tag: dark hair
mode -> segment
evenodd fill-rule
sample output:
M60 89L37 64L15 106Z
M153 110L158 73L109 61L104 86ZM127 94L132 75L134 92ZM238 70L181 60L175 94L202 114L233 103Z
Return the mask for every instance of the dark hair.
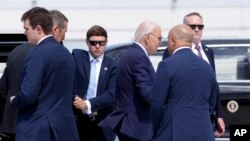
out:
M58 25L60 28L64 28L64 22L68 22L68 20L66 16L64 14L57 10L51 10L50 13L52 17L53 23L53 25Z
M200 17L202 19L204 18L197 12L192 12L186 15L185 16L183 20L183 23L186 24L186 18L191 16L195 16L193 15Z
M95 25L93 26L88 30L86 35L87 37L88 40L91 36L104 36L107 40L108 36L106 30L102 27L98 25Z
M53 24L52 18L48 10L44 8L40 7L35 7L31 9L24 13L21 19L21 21L29 20L30 24L33 30L37 25L40 25L43 31L46 35L50 34L52 32L52 28Z

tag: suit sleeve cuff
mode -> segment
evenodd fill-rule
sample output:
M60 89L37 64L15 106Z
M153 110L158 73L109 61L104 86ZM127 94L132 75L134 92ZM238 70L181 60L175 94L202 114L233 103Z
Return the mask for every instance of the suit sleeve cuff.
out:
M89 100L85 100L87 107L87 109L83 109L82 112L82 113L87 114L91 114L92 113L91 109L91 105Z

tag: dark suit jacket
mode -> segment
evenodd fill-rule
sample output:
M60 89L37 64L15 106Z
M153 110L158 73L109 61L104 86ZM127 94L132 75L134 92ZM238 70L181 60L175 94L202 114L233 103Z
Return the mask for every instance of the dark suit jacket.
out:
M102 120L110 113L113 111L115 100L116 78L116 62L112 59L104 55L104 57L101 66L97 89L97 95L95 98L89 99L89 100L91 104L91 108L92 112L96 112L99 114L94 118L96 118L95 122L98 123ZM89 83L90 75L90 64L89 53L86 51L78 49L74 49L72 52L73 57L76 63L75 83L74 84L74 95L77 95L84 99L86 98ZM108 136L108 132L107 134L104 133L109 131L105 130L105 129L103 130L104 134ZM107 137L105 138L109 138L111 137ZM80 114L82 114L81 111Z
M8 56L8 59L6 65L1 81L0 95L6 95L6 99L4 112L2 122L0 127L0 131L6 133L11 133L15 134L16 126L16 110L10 107L10 102L9 100L11 96L15 96L19 92L20 88L20 84L21 74L25 57L26 55L34 45L28 44L29 43L24 43L24 44L17 46L13 51L12 50Z
M116 107L114 111L104 120L100 124L101 126L109 128L119 133L122 133L130 137L140 140L149 140L152 138L153 132L151 119L150 112L150 95L155 73L154 69L148 57L144 52L139 46L139 45L134 43L131 48L129 48L127 52L121 57L118 63L117 70L117 79L116 102Z
M214 53L212 49L208 47L203 44L202 45L203 50L206 55L208 59L210 64L214 71L215 73L215 68L214 57ZM218 117L222 117L220 118L224 117L222 115L222 111L220 98L219 94L219 90L218 88L218 93L217 97L215 110L215 114L214 116ZM167 49L166 49L163 54L163 59L167 58L168 56L169 58L169 54ZM212 117L214 118L216 117ZM215 123L217 123L216 121Z
M217 84L214 72L208 63L201 59L193 53L191 49L186 48L177 51L174 55L164 60L159 64L156 75L156 78L153 90L154 94L154 99L152 99L152 109L153 120L155 132L155 140L158 141L192 141L196 140L207 141L214 141L213 129L212 125L210 121L210 115L214 109L217 93Z
M20 141L31 140L41 141L54 139L55 140L79 140L76 126L72 110L72 96L75 64L73 58L67 49L56 41L51 35L41 42L28 53L25 60L21 81L21 88L19 93L13 100L11 104L12 107L18 109L16 133L16 140Z

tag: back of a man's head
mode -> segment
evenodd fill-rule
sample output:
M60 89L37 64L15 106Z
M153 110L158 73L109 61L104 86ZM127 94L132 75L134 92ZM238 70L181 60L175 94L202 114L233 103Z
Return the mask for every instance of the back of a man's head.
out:
M46 35L50 34L52 32L52 28L53 24L52 18L48 10L44 8L40 7L35 7L25 12L21 18L21 21L24 21L29 20L30 26L31 26L33 30L34 28L35 30L36 26L40 25L43 31Z
M61 28L64 28L64 22L68 22L68 20L66 16L62 13L60 11L53 9L55 10L50 10L50 13L52 17L53 23L53 25L57 25Z
M178 41L181 41L188 42L192 43L192 37L193 39L192 33L192 29L188 26L184 24L179 24L181 25L176 25L171 31L171 33L175 36Z
M185 46L191 47L192 45L193 36L192 29L188 26L184 24L179 24L181 25L177 25L172 28L169 33L168 38L168 49L170 54L171 54L178 48Z

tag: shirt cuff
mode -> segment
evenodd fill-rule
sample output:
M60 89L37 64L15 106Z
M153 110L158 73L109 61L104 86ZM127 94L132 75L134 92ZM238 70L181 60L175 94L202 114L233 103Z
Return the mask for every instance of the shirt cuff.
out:
M88 109L83 109L82 112L84 114L88 114L88 115L92 113L91 109L91 105L89 100L85 100L84 102L86 102L87 108Z

